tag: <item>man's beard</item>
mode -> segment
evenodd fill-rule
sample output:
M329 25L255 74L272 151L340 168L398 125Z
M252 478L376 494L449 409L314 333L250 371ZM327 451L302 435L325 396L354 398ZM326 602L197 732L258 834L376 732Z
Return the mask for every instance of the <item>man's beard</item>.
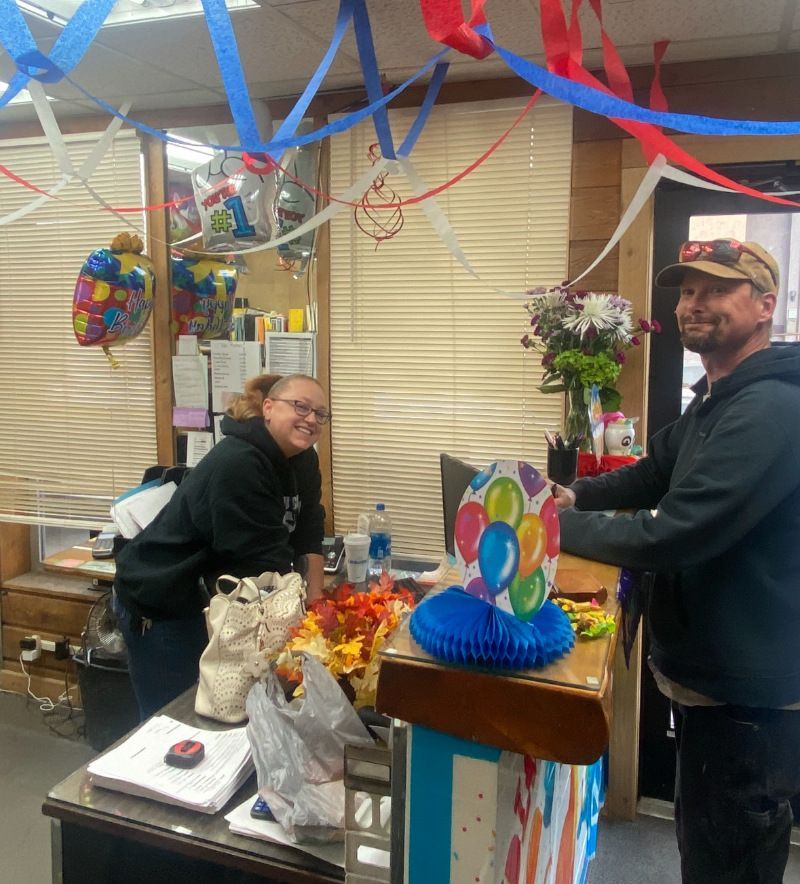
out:
M716 334L717 326L714 326L705 332L687 332L682 329L680 331L680 339L684 348L692 352L703 354L713 352L717 349L718 343Z

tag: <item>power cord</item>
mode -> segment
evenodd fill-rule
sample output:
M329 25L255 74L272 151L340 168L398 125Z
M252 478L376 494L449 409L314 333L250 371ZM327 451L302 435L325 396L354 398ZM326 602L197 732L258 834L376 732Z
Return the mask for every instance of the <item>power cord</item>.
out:
M77 736L82 738L85 734L85 725L82 719L67 732L59 729L63 725L72 720L76 714L83 715L83 709L74 705L70 693L76 686L69 687L69 665L71 657L68 661L64 671L64 682L65 688L56 701L48 697L39 697L32 691L32 676L25 667L21 653L19 659L23 674L27 679L27 696L39 704L39 709L42 713L49 730L58 736L68 739ZM55 726L49 719L56 718Z
M39 697L33 693L31 686L32 684L32 677L25 667L22 653L19 654L19 661L23 674L27 679L27 695L39 704L40 711L45 712L52 711L56 705L50 697ZM58 703L62 703L62 699L60 695Z

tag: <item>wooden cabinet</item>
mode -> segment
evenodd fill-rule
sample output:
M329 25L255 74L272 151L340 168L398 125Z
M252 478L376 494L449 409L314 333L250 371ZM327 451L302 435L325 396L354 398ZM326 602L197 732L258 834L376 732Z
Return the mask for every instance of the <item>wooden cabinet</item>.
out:
M22 693L27 692L28 682L20 662L19 639L36 633L44 640L54 641L66 636L72 645L80 645L81 634L92 606L102 593L90 587L91 581L85 577L56 574L31 567L30 544L30 528L26 525L0 523L0 613L2 660L0 671L0 688ZM65 677L72 686L76 680L73 664L68 660L57 660L52 652L43 652L38 660L24 664L31 677L31 690L38 696L57 699L65 688Z

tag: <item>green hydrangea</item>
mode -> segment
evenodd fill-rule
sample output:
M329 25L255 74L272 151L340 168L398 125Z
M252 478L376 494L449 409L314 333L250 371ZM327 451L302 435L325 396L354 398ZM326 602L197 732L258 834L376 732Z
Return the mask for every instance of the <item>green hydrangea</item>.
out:
M575 381L579 382L582 387L589 388L595 383L599 388L613 387L620 374L621 365L604 353L588 355L579 350L571 349L558 354L552 362L552 371L563 378L566 385L570 386Z

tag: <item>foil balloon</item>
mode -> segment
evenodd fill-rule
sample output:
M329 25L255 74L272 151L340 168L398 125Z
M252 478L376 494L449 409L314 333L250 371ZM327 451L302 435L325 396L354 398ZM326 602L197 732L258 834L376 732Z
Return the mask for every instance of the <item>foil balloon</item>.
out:
M139 236L121 233L112 240L110 248L101 248L91 253L82 266L74 291L72 312L73 330L80 346L101 346L114 367L119 365L107 349L112 345L125 343L141 332L151 313L156 284L155 271L149 258L143 254L143 244Z
M556 574L560 544L558 515L554 500L545 480L533 466L520 460L494 462L476 476L464 492L455 520L456 560L462 584L468 593L513 615L524 622L530 622L545 603Z
M232 315L238 276L237 269L220 261L188 254L183 256L175 255L171 258L171 290L172 314L171 329L175 335L195 335L199 338L209 339L227 335L232 325Z
M210 161L193 169L191 174L195 200L201 223L203 243L206 250L214 252L224 252L234 248L268 242L271 237L274 224L274 206L276 194L276 172L267 165L260 171L251 171L246 167L243 154L231 151L224 151L214 155Z
M314 187L316 181L319 143L315 142L298 148L294 148L284 156L281 164L285 172L278 173L277 194L275 213L279 235L282 236L290 233L304 223L316 213L316 195L303 187L302 182ZM315 230L310 230L293 240L277 247L278 255L288 261L300 260L300 267L294 272L299 275L304 271L313 252Z

